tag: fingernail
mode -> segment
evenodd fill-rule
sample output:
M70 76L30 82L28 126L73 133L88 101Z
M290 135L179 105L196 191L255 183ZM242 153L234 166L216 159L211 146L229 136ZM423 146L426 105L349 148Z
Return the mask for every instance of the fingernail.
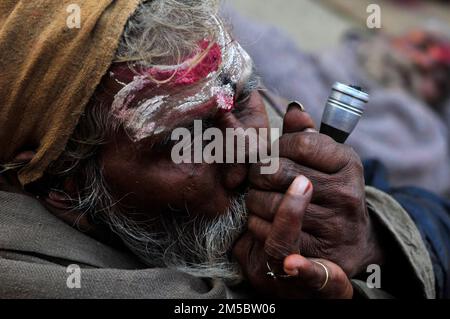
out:
M288 275L297 277L299 273L298 269L295 268L293 269L284 268L284 272Z
M297 195L305 195L309 190L312 186L311 182L305 176L301 175L297 177L296 177L289 188L289 191Z
M301 110L299 111L305 112L305 108L304 107L300 102L296 101L293 101L289 103L287 107L287 112L288 112L293 108L297 108Z

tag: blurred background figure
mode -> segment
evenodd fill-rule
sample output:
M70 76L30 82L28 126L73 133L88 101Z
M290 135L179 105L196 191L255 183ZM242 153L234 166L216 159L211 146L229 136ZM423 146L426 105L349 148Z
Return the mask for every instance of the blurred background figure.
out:
M227 1L222 13L232 26L235 36L252 56L263 81L268 90L286 99L301 101L318 125L332 84L336 81L363 86L372 95L365 114L347 143L354 147L361 157L379 159L388 167L390 181L396 186L416 185L449 197L450 191L450 12L449 1L391 0L378 1L364 0L359 1L337 0L278 0L264 1L258 0L236 1ZM367 25L367 19L371 13L367 6L375 3L381 7L381 29L370 29ZM280 114L285 110L280 102Z

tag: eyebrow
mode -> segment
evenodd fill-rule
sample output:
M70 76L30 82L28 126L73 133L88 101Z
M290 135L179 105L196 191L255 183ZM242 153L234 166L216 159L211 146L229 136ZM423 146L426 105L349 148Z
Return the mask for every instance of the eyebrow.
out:
M253 91L259 89L261 85L261 79L256 70L255 66L252 66L252 69L250 75L245 81L245 82L242 87L242 92L235 92L236 94L240 94L245 95L249 94Z

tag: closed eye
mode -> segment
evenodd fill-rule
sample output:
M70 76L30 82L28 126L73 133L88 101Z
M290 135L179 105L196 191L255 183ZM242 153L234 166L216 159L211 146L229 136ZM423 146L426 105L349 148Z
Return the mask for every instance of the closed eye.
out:
M171 147L177 143L177 140L172 140L171 136L173 131L169 131L163 133L155 139L155 137L152 138L154 139L151 143L147 143L148 146L150 146L150 149L155 150L159 149L160 150L164 148ZM202 130L201 134L203 134L205 130L209 128L214 127L213 120L210 116L205 118L201 119ZM191 138L194 138L196 133L195 131L194 120L192 122L184 126L189 132Z
M241 89L240 92L237 92L237 96L235 102L235 106L233 109L233 113L238 113L245 109L252 94L252 92L259 89L261 81L255 70L253 69L251 74L250 76L244 84Z
M236 97L234 104L233 113L238 113L244 110L248 103L254 91L260 89L261 85L261 81L259 77L254 70L253 70L250 76L247 80L242 87L242 88Z

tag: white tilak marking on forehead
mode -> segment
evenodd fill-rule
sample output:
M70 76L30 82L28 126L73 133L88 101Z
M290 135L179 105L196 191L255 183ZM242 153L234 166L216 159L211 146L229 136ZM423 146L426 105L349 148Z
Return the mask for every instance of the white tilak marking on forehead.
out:
M228 109L229 107L226 102L225 98L232 99L234 94L232 85L229 83L224 84L220 78L221 73L229 76L232 84L235 84L242 79L243 74L250 73L252 65L251 59L247 53L237 42L233 41L229 35L225 30L221 22L215 17L219 32L218 39L218 43L222 52L222 63L220 69L209 74L206 78L206 82L196 94L186 97L178 102L174 109L182 112L205 103L216 97L218 108ZM156 124L152 119L153 115L164 106L167 96L156 96L139 104L136 108L131 109L127 108L134 99L136 93L152 82L146 75L138 75L128 84L117 82L125 86L115 95L112 105L112 111L119 118L123 119L126 128L133 132L133 140L138 141L153 134L158 134L166 129L162 126L156 126ZM188 67L193 59L189 60L177 65L169 66L159 66L158 68L162 70L176 70L182 68Z
M143 89L147 85L151 82L149 78L143 75L138 76L134 76L133 80L122 88L114 97L112 105L112 112L120 118L121 110L126 110L129 105L134 98L135 97L135 93Z
M225 74L230 77L231 83L237 83L242 77L243 73L250 73L252 65L251 57L247 53L237 42L233 41L229 35L224 29L222 24L216 19L216 22L219 28L218 43L222 51L222 64L220 69L208 75L206 84L201 88L199 92L192 96L187 97L177 103L176 110L185 111L191 108L205 103L209 101L219 92L229 95L231 86L228 84L223 84L219 78L219 74ZM222 108L226 108L220 100L217 107Z
M164 101L168 96L169 95L165 95L163 96L156 96L150 99L140 102L134 111L138 113L146 116L150 116L154 113L163 105Z
M228 75L231 76L231 80L236 83L241 79L241 76L245 68L252 68L252 61L250 57L246 51L242 48L240 44L232 40L229 33L225 31L223 24L219 21L217 17L214 17L216 23L217 23L219 31L218 42L223 51L222 66L220 72L224 72Z
M219 86L218 85L215 80L210 80L194 95L193 96L189 96L178 102L176 107L174 108L180 111L185 111L195 106L203 104L209 101L212 97L212 93L215 87Z
M131 131L134 135L132 137L134 141L138 141L150 135L151 134L155 133L155 129L160 130L152 120L152 115L164 104L165 100L168 96L167 95L163 96L156 96L152 98L140 103L135 109L129 110L129 115L126 119L125 127Z

